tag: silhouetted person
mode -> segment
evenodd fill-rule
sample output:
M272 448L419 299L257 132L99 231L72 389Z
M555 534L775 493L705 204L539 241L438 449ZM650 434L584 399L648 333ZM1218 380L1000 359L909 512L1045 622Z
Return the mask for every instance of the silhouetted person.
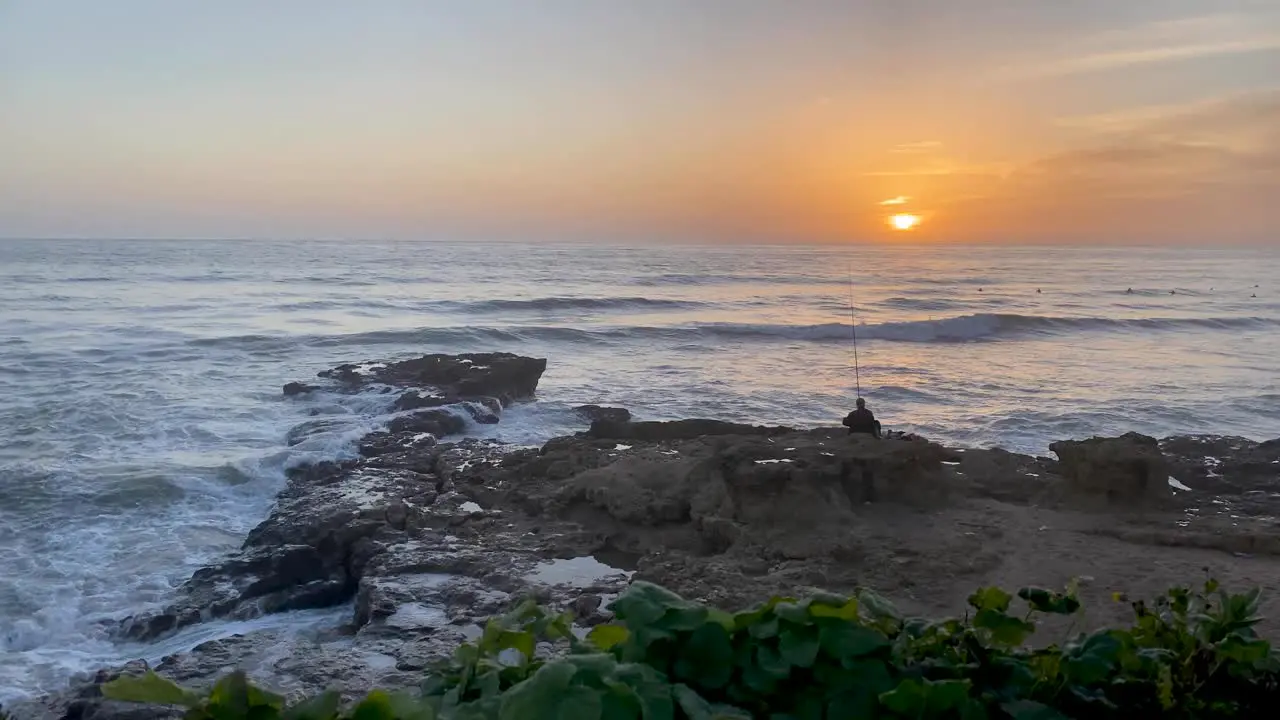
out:
M1041 294L1041 289L1037 288L1037 294Z
M1133 294L1133 290L1132 288L1128 288L1126 292L1126 294Z
M849 428L850 434L869 434L876 438L880 438L880 424L875 418L872 412L867 408L864 398L858 398L856 402L856 409L847 415L842 424Z

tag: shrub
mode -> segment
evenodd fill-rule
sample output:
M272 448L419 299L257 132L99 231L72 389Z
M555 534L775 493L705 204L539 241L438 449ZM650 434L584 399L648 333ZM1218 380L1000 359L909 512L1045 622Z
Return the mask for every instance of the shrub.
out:
M969 598L971 612L962 619L903 619L893 606L869 591L850 597L820 594L803 600L779 598L736 615L686 600L656 585L637 581L611 605L616 621L595 627L582 641L573 634L569 614L552 614L529 601L489 622L478 642L460 645L451 660L432 669L419 691L394 693L376 691L345 709L334 691L286 707L283 698L250 685L241 672L223 678L208 694L196 694L154 674L120 678L102 686L107 698L186 706L192 720L472 720L537 720L559 718L602 720L892 718L1010 718L1032 720L1072 717L1135 719L1145 717L1220 718L1257 717L1279 702L1280 657L1256 633L1258 593L1228 594L1211 581L1199 589L1175 588L1151 603L1133 602L1133 624L1079 635L1059 645L1028 647L1038 615L1073 615L1081 611L1075 592L1025 588L1012 595L996 587L980 589ZM561 652L544 657L534 651L540 640L557 643Z

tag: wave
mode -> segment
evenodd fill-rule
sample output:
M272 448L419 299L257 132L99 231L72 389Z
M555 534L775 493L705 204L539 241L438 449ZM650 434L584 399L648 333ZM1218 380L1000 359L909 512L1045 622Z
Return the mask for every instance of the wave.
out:
M706 308L708 303L695 301L636 297L567 297L553 296L528 299L497 299L472 301L458 300L443 300L411 303L363 298L347 300L306 300L287 303L277 306L280 311L308 311L337 309L356 310L377 310L454 312L464 314L488 314L506 312L642 310L662 311Z
M410 344L423 347L453 348L489 344L518 344L527 342L574 343L610 343L637 340L665 340L688 343L707 338L724 337L747 339L829 342L850 340L852 333L849 323L830 323L799 325L721 322L670 326L614 326L578 328L560 326L440 327L334 335L281 336L249 335L191 339L191 345L210 347L227 346L249 351L274 352L305 348L392 344ZM1242 317L1199 318L1129 318L1069 317L980 313L940 319L857 325L858 340L927 343L972 342L1041 335L1048 336L1085 332L1165 331L1194 330L1218 331L1280 328L1280 318Z
M513 311L646 309L655 310L691 309L706 307L706 303L694 301L663 299L653 299L641 297L544 297L531 299L499 299L479 301L446 301L433 304L440 308L472 313L504 312Z
M958 309L967 305L973 301L961 302L952 300L898 297L891 297L875 303L882 306L900 309L918 311L941 311Z
M668 273L659 275L638 278L632 283L638 286L698 286L742 283L778 285L829 285L844 286L849 281L845 278L834 278L815 275L731 274L685 273Z
M1029 315L980 313L936 320L891 322L858 326L858 339L906 342L967 342L1017 336L1068 334L1074 332L1141 330L1149 331L1258 329L1280 327L1280 319L1251 317L1207 318L1134 318L1060 317ZM821 341L851 339L851 325L844 323L831 323L812 325L783 325L722 323L702 327L709 332L728 335L777 337L795 340Z

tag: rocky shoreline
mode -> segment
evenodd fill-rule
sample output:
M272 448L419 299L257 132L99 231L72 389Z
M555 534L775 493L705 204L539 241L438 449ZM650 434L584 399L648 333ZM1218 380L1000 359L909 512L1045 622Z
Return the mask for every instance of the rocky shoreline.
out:
M1211 574L1230 587L1262 586L1265 615L1278 617L1280 576L1280 439L1262 443L1232 437L1114 438L1054 443L1055 459L990 450L952 449L915 437L877 440L833 428L803 429L749 426L709 420L634 423L624 409L582 406L584 431L529 450L461 437L472 423L500 423L503 408L533 399L547 361L499 352L340 366L311 382L285 385L287 398L318 390L397 393L397 416L386 429L362 438L357 459L293 468L270 516L251 532L238 553L195 573L165 610L124 619L113 631L124 642L149 642L214 619L245 619L289 611L349 606L345 622L308 634L263 630L207 642L162 660L154 669L188 685L204 685L235 666L287 695L414 685L425 666L477 632L481 622L525 594L573 611L584 627L605 620L607 600L635 577L657 582L683 594L735 608L778 594L873 587L912 613L960 613L967 594L982 584L1060 586L1080 577L1090 623L1114 620L1128 609L1111 601L1112 592L1146 595ZM103 702L97 689L105 679L141 668L137 663L78 680L65 692L11 708L17 718L161 718L169 711ZM295 443L317 429L303 424L290 435Z

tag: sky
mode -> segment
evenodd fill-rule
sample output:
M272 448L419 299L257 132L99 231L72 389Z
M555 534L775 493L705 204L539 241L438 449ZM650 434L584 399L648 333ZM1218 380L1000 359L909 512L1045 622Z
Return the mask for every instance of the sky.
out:
M394 0L344 1L0 0L0 237L283 238L754 242L955 242L1165 244L1280 243L1280 2L1269 0ZM888 220L897 213L920 218L909 231L894 230Z

